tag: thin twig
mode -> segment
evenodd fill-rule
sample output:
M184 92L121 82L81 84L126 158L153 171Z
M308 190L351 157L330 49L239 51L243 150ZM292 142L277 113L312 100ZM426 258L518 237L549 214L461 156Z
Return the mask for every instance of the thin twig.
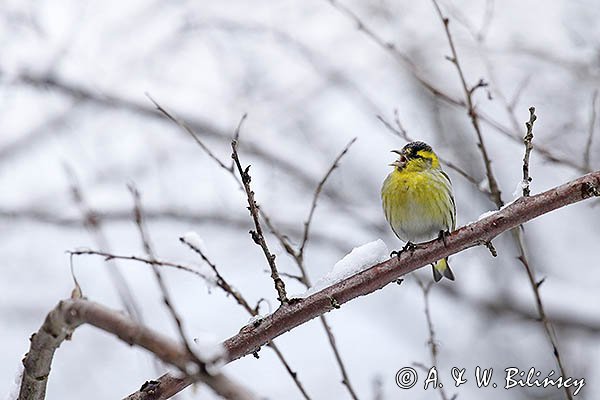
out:
M238 290L233 287L220 273L215 263L210 260L203 250L181 236L180 241L201 257L204 262L209 265L214 272L217 278L217 282L218 286L233 297L239 305L243 307L248 313L254 317L258 316L258 306L253 308L250 305ZM291 377L305 399L310 400L310 398L299 378L297 373L293 371L280 350L272 340L268 345L275 353L286 370ZM256 323L260 323L259 319Z
M565 369L559 352L557 338L554 336L552 327L546 315L539 290L540 286L543 281L536 282L533 269L528 260L525 242L522 230L518 228L511 231L512 235L516 242L519 252L518 258L524 266L536 301L537 310L544 327L545 332L552 347L555 360L561 372L562 376L565 376ZM526 125L526 133L524 140L526 149L523 161L523 196L528 197L530 193L529 188L529 184L531 180L529 173L529 154L533 147L531 143L533 136L533 124L537 118L534 107L529 107L530 118ZM572 395L568 387L564 387L565 392L569 400L573 399Z
M212 224L237 230L248 228L248 222L247 217L219 210L193 211L182 209L159 208L161 209L144 209L144 216L146 221L168 221L186 224ZM35 208L20 208L16 209L0 208L0 220L4 219L13 222L21 220L53 225L66 228L76 228L85 227L86 220L81 216L61 215L49 209ZM100 224L131 221L131 211L127 209L116 209L103 211L94 209L94 217ZM346 251L350 242L342 237L333 237L318 231L312 231L311 236L321 244L325 244L338 251ZM303 235L303 229L299 229L296 224L279 222L283 230L299 237ZM260 214L264 217L263 209Z
M353 21L356 25L358 30L392 56L397 61L402 65L406 67L416 80L427 90L434 96L442 100L452 106L468 109L468 105L463 101L448 94L422 76L421 72L408 56L399 51L398 47L392 43L387 41L377 34L354 12L336 0L325 0L341 13ZM574 161L573 157L562 156L553 152L551 149L538 144L537 147L538 153L548 161L565 165L582 173L587 173L592 171ZM484 112L477 110L473 110L480 120L484 122L495 130L511 140L520 143L522 142L522 137L514 126L511 128L505 126Z
M533 139L533 125L537 118L535 114L535 107L530 107L529 110L530 116L529 121L525 123L526 127L526 133L523 140L525 147L525 151L523 159L523 168L522 193L524 197L530 196L530 183L532 180L529 170L529 164L530 154L533 147L532 141Z
M583 158L584 162L584 167L587 169L591 169L590 160L592 144L596 123L597 111L598 89L596 89L592 95L591 112L589 126L588 138L587 139Z
M546 334L553 350L553 354L560 371L560 375L564 377L567 376L561 357L558 346L558 342L553 328L549 320L546 315L539 291L542 281L536 282L533 271L525 257L521 255L518 258L525 268L530 283L535 295L536 305L538 313ZM564 387L566 395L569 400L573 400L573 395L567 386Z
M347 153L349 149L355 142L357 138L355 137L346 145L340 154L336 157L331 165L323 177L319 182L315 190L312 201L311 206L308 217L304 225L304 232L300 246L298 251L301 258L303 257L304 252L306 244L308 240L310 227L312 220L317 204L318 198L327 180L337 166L342 157Z
M306 248L306 244L309 239L309 229L320 194L325 184L332 173L339 163L341 159L348 151L351 145L355 142L356 138L353 138L346 146L338 156L334 160L315 189L308 218L304 226L304 232L302 242L297 250L293 247L285 235L281 234L274 226L268 217L263 214L263 218L271 232L279 241L281 245L290 256L294 259L301 274L298 280L308 288L312 285L304 264L304 253ZM352 385L340 352L337 346L334 334L325 316L321 315L319 318L327 337L342 376L342 381L351 397L355 400L359 399Z
M501 198L501 193L499 188L491 166L491 160L488 154L484 141L479 121L479 117L475 109L472 97L475 89L481 86L479 83L472 87L467 84L465 76L459 60L455 45L449 27L449 19L443 15L441 10L436 0L432 0L437 13L443 24L447 39L451 50L452 56L446 58L455 66L464 92L466 108L477 137L478 143L478 147L482 155L489 187L492 197L499 208L504 204Z
M83 189L74 171L69 165L65 164L64 169L68 179L71 196L81 215L84 226L96 243L97 246L104 251L110 251L110 247L108 238L103 229L101 221L98 219L96 210L92 209L86 200ZM117 292L123 306L130 316L137 322L144 323L141 309L137 302L129 285L116 263L108 263L108 273Z
M194 362L201 371L205 371L206 366L195 353L192 349L186 337L183 327L183 323L178 313L175 309L167 288L160 271L156 264L150 263L161 292L163 301L176 325L177 330L182 344L185 348ZM138 229L144 250L149 258L155 260L156 258L144 223L143 216L140 193L134 185L130 184L128 187L132 195L134 202L134 220ZM184 370L185 374L189 374L189 370Z
M166 110L153 99L150 94L146 93L146 97L153 103L157 111L164 115L165 117L173 122L180 127L191 136L194 140L210 158L211 158L221 167L229 171L233 171L233 166L228 167L215 155L211 151L199 138L191 127L184 121L178 118Z
M237 303L243 307L247 312L254 316L257 315L256 311L254 310L241 294L233 286L229 284L221 274L218 269L215 263L212 262L206 255L202 249L198 247L193 243L189 241L184 237L180 237L179 240L193 251L200 256L203 261L213 270L217 279L218 285L227 293L233 296Z
M438 368L438 347L434 328L430 311L429 298L430 290L434 282L430 280L427 284L423 283L416 275L416 280L423 293L424 303L424 309L429 335L428 345L430 350L431 363L434 367ZM449 400L442 385L437 385L442 400Z
M240 188L244 188L242 180L235 173L235 160L232 159L231 167L227 167L224 162L214 155L193 130L184 124L179 123L179 120L168 112L154 101L153 102L158 110L169 119L185 130L194 137L194 139L207 154L222 168L227 171L230 175L238 184ZM200 249L196 249L189 242L182 241L199 254L204 261L207 262L217 275L217 283L221 288L234 297L239 304L254 316L258 315L258 305L254 308L250 307L246 300L242 297L240 293L227 283L218 271L214 263L210 262L206 256L201 253ZM280 360L286 370L293 380L305 399L309 399L309 396L301 383L296 372L294 372L278 347L272 341L269 345ZM237 143L241 130L242 125L248 114L244 114L241 118L234 132L233 138L233 142ZM260 214L263 218L268 220L267 214L257 207Z
M214 283L215 279L206 275L192 267L177 263L161 260L154 258L147 258L136 256L128 256L115 254L107 252L88 249L81 249L79 250L68 251L68 254L73 255L96 255L102 257L107 261L114 260L119 260L134 261L156 266L169 267L191 273L198 276L206 281L210 283Z
M251 230L250 233L254 242L261 247L271 271L271 278L273 279L275 288L278 294L278 299L282 305L288 302L285 288L285 284L278 274L277 267L275 261L275 255L270 252L263 233L259 218L259 213L258 206L254 198L254 193L250 186L251 178L249 174L249 166L242 168L237 151L237 141L233 140L231 144L232 150L232 157L234 161L241 179L247 198L249 211L255 226L255 230Z

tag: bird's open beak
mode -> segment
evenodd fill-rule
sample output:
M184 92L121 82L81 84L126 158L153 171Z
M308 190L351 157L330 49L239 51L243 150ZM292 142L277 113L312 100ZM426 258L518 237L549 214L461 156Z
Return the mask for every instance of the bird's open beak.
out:
M389 164L389 166L391 166L402 169L405 165L406 163L400 160L403 159L404 159L403 154L404 153L400 150L391 150L392 153L395 153L402 157Z

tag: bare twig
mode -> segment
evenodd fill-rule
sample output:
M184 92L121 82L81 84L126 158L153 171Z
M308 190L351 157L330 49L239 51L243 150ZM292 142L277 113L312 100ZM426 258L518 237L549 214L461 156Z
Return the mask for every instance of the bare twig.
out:
M186 224L215 224L221 227L229 227L236 230L249 228L249 221L244 217L236 214L223 212L223 210L193 211L182 209L161 208L161 209L144 209L144 216L146 221L167 221L180 222ZM15 221L21 220L54 225L67 228L76 228L85 227L86 221L83 217L66 215L61 215L49 209L26 208L14 209L0 208L0 219ZM93 213L95 220L102 224L107 223L131 221L131 211L127 209L118 209L103 211L94 208ZM329 235L313 230L310 235L319 242L339 251L346 251L349 243L346 239ZM287 223L279 223L285 231L299 237L303 236L303 229L299 229L295 224ZM261 213L264 219L264 212L260 209Z
M231 144L232 148L232 156L243 184L246 194L249 207L248 208L255 226L255 230L250 231L253 241L260 246L265 256L271 271L271 277L274 282L275 288L278 294L278 299L282 305L288 302L285 288L285 284L279 276L275 262L275 255L270 252L265 239L259 219L259 209L254 197L254 193L250 186L251 178L249 174L249 166L242 168L237 151L237 143L234 139Z
M203 151L221 167L229 171L233 171L233 166L229 167L225 166L219 158L211 152L211 151L199 138L192 128L184 121L176 117L172 114L167 111L152 98L150 94L146 93L146 97L153 103L157 111L164 115L167 118L179 126L192 137L197 144L201 147Z
M452 52L452 57L448 59L455 65L462 85L465 92L466 102L472 124L476 132L479 141L478 145L485 165L488 182L495 203L498 208L503 207L503 202L501 198L501 194L493 173L491 166L491 161L488 155L482 136L478 121L478 116L474 109L472 99L461 67L459 62L454 44L449 28L449 22L448 18L444 17L440 8L436 0L432 0L437 13L443 23L448 41ZM533 278L533 271L528 261L526 247L521 229L518 228L510 230L519 252L519 259L522 259L528 274L534 296L538 305L542 304L538 286ZM528 193L529 181L528 162L531 149L527 150L527 142L528 134L532 134L533 123L535 120L535 108L530 108L530 120L527 124L528 132L525 136L526 152L523 163L527 162L527 166L523 166L524 179L523 184L524 187L523 194ZM561 371L564 370L556 341L551 336L548 330L549 322L545 322L544 326L548 334L552 346L555 359ZM546 317L543 311L543 307L538 306L539 315L542 320ZM565 391L569 400L572 400L572 396L569 390L565 386ZM594 186L592 193L596 191Z
M555 360L562 375L565 376L565 370L558 347L558 343L556 338L553 333L552 327L546 315L539 290L542 281L536 282L533 269L528 260L525 243L522 230L517 228L512 230L512 235L516 242L519 252L518 258L525 268L535 299L538 313L549 341L552 347ZM529 186L531 179L529 172L529 155L533 147L531 142L533 138L533 124L537 118L535 114L535 107L529 107L530 118L526 125L527 131L524 137L525 153L523 160L523 179L522 183L523 189L523 196L528 197L530 193ZM568 387L564 387L565 392L569 400L573 399L572 395Z
M523 140L525 147L525 151L523 159L523 169L522 192L523 196L526 197L530 195L530 183L532 180L529 170L529 160L531 151L533 148L532 139L533 141L533 125L537 118L535 114L535 107L530 107L529 110L530 116L529 121L525 123L526 127L526 133Z
M294 248L286 237L275 228L268 217L263 214L266 223L270 230L275 236L286 251L295 261L301 274L298 280L308 288L311 286L311 281L307 273L304 263L304 254L309 236L309 229L320 194L327 180L339 163L341 159L347 152L356 139L355 137L346 146L338 156L334 160L317 186L314 193L308 218L304 226L304 232L302 242L298 249ZM319 318L327 337L342 376L342 381L351 397L355 400L359 399L350 381L347 371L336 343L335 337L331 328L325 316L321 315Z
M598 90L596 89L592 96L591 108L591 112L589 126L588 137L586 143L583 159L584 161L584 167L591 170L590 159L593 138L595 130L596 122L597 110Z
M500 295L490 299L486 296L469 296L457 289L455 285L440 285L438 290L453 300L457 300L469 306L475 310L478 310L495 320L499 320L498 316L522 320L534 324L539 324L540 317L538 312L533 310L525 304L508 295ZM595 320L580 318L573 312L567 310L560 312L556 311L547 316L554 326L562 330L575 330L596 336L600 334L600 320Z
M330 167L325 174L318 184L315 190L308 217L304 225L304 232L300 246L298 252L301 259L302 259L307 241L308 241L310 227L319 196L320 195L327 180L337 166L342 157L347 153L349 149L355 142L357 138L353 138L344 148L340 154L336 157Z
M146 349L163 361L184 370L190 362L194 361L187 350L168 338L139 324L120 312L109 309L99 304L83 299L70 299L59 302L55 308L50 311L38 332L32 335L30 348L23 361L24 369L19 396L19 400L41 400L45 398L46 388L54 353L64 340L70 340L74 330L82 324L88 324L115 335L123 341L131 345L136 345ZM248 400L256 398L250 391L221 373L209 374L204 371L199 371L193 376L188 377L188 385L198 380L203 381L219 395L228 399L244 399ZM171 378L167 381L172 385L179 379ZM163 390L158 383L155 388ZM165 397L153 397L156 399Z
M250 315L254 316L258 315L258 310L250 305L238 290L228 283L218 270L215 264L198 248L183 238L179 240L197 253L211 268L215 274L215 277L210 277L197 270L192 267L181 264L155 259L132 256L125 256L92 250L78 250L69 252L70 256L77 255L95 255L103 257L107 259L117 259L133 261L164 267L169 267L188 272L200 277L211 284L215 284L225 292L233 297L239 305L241 305ZM310 399L299 379L297 373L293 372L283 355L273 341L268 344L274 351L295 382L305 399ZM151 399L155 400L158 398L154 397Z
M209 265L214 272L217 278L217 285L227 293L233 297L239 305L243 307L248 313L254 317L258 316L258 306L253 308L250 305L238 290L228 283L219 271L215 263L210 260L201 248L199 248L193 243L185 239L185 237L181 237L180 241L201 257L204 262ZM297 373L293 371L278 347L273 340L267 345L274 351L288 373L291 377L305 399L310 400L310 398L301 382L300 381ZM260 319L255 322L260 325Z
M358 30L388 53L397 61L402 65L406 67L416 80L427 90L434 96L442 100L452 106L468 109L468 105L463 101L450 95L424 78L420 71L414 64L410 58L398 50L398 47L392 43L387 41L377 34L355 13L345 6L336 0L324 0L331 4L341 13L353 21L356 25ZM536 147L539 154L548 161L555 163L559 163L574 169L582 173L587 173L592 171L574 161L574 157L568 157L557 154L549 148L543 146L539 143ZM511 140L520 143L522 142L522 137L514 126L511 128L505 126L481 110L473 110L479 119L495 130Z
M430 281L426 284L423 282L416 275L416 280L423 293L424 301L424 308L428 330L429 336L428 344L430 351L431 362L432 366L438 368L438 347L434 328L430 311L429 298L430 290L434 282ZM448 400L446 393L442 385L437 385L442 400Z
M455 65L464 92L466 108L477 137L478 143L478 147L482 155L489 187L490 191L495 202L499 207L504 204L501 198L501 193L499 188L491 166L491 161L485 145L479 121L479 117L475 109L472 96L475 89L481 85L479 83L471 87L467 84L465 76L461 66L452 36L449 27L449 19L443 15L441 10L436 0L432 0L437 13L443 24L447 39L451 50L452 56L447 59Z
M185 334L183 327L183 323L178 313L175 309L167 288L160 271L156 264L150 263L162 295L163 301L176 325L182 344L187 351L194 362L201 371L205 371L206 366L204 364L191 348ZM128 187L132 195L134 202L134 220L138 229L145 252L150 259L155 260L156 258L144 223L142 209L140 193L132 183ZM190 373L186 368L182 372Z
M542 281L536 282L533 271L528 262L526 257L522 255L518 257L518 258L525 268L530 283L533 289L535 296L537 310L547 336L553 350L553 354L560 371L561 376L567 376L561 357L558 346L558 341L552 326L546 315L539 291L539 288ZM573 396L568 387L564 387L565 392L569 400L573 400Z
M403 276L419 268L468 248L476 246L483 240L490 241L497 236L537 217L567 205L575 203L594 196L600 196L600 171L596 171L542 193L528 197L522 197L491 215L461 228L450 234L445 242L434 240L418 248L411 254L395 257L371 267L309 296L286 304L264 318L259 326L249 325L241 329L239 333L224 342L231 361L252 353L257 348L286 332L316 317L334 309L331 299L335 299L337 305L341 305L355 298L372 293Z
M71 98L88 102L109 109L118 109L128 111L149 119L164 120L165 115L153 107L123 97L116 93L105 92L101 93L79 84L51 74L41 75L36 75L24 73L19 76L19 83L38 88L48 88ZM306 187L313 187L315 182L312 177L285 158L266 151L263 147L255 145L250 142L241 144L242 149L247 153L255 156L296 178L300 184ZM199 118L185 116L180 118L189 127L204 137L230 141L230 135L224 130L206 120ZM327 195L333 198L340 198L339 192L327 191Z
M169 119L174 122L192 136L196 142L221 168L227 171L243 190L245 187L243 180L243 176L241 173L239 179L235 172L235 159L233 159L229 167L211 152L209 148L201 141L199 137L194 131L168 112L154 101L153 101L158 110ZM186 245L199 254L204 261L212 268L217 275L217 284L224 290L235 298L238 303L254 316L258 315L258 306L255 308L251 308L238 291L234 290L220 274L214 264L197 248L187 241L183 241ZM309 396L298 378L298 374L292 370L289 364L279 349L274 343L270 343L269 347L271 347L298 388L305 399L309 399ZM244 114L241 118L234 132L232 146L239 138L242 125L248 114ZM267 216L257 205L258 213L268 220ZM282 284L284 282L279 278ZM277 288L277 280L275 284ZM269 263L270 268L272 263Z
M97 217L96 211L91 208L87 202L82 188L73 169L65 164L64 168L69 182L71 195L82 217L83 224L96 243L97 246L104 251L110 251L110 247L108 239L102 227L101 222ZM134 320L143 323L143 317L139 306L128 283L116 263L107 263L109 275L116 290L125 309Z
M172 262L161 260L154 258L147 258L136 256L127 256L115 254L107 252L88 249L81 249L67 252L71 255L96 255L102 257L106 260L119 260L134 261L156 266L169 267L191 273L200 277L208 282L214 282L213 278L206 275L190 266Z

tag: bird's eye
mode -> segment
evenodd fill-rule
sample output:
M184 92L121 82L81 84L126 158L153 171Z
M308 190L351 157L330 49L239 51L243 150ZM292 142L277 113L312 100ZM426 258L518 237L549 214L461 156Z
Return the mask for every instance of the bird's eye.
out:
M402 163L406 163L407 160L405 156L404 155L400 155L399 160Z

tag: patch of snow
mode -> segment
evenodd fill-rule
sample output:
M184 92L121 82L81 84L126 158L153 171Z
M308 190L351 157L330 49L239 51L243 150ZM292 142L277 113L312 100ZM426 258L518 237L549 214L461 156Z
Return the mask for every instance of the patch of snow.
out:
M206 367L209 374L216 374L225 363L227 352L218 337L214 334L203 332L193 339L196 345L194 349L199 358L206 363Z
M193 231L189 231L182 236L181 237L184 241L197 249L206 255L204 242L202 239L197 233Z
M483 178L478 185L478 189L483 192L490 191L489 184L487 178Z
M253 316L248 320L247 325L250 325L258 322L262 320L265 316L258 314L254 316Z
M529 188L529 182L525 181L526 180L522 180L518 182L513 193L513 197L516 198L521 197L524 189Z
M299 298L304 298L324 289L381 262L389 258L389 251L383 240L379 239L355 248L335 264L331 271L319 280L310 288L304 293L298 296L293 296Z
M492 215L496 213L498 211L496 210L489 210L480 215L477 219L477 221L479 221Z
M499 211L503 210L514 203L515 202L521 198L522 197L518 197L514 199L508 203L507 203L501 207Z

